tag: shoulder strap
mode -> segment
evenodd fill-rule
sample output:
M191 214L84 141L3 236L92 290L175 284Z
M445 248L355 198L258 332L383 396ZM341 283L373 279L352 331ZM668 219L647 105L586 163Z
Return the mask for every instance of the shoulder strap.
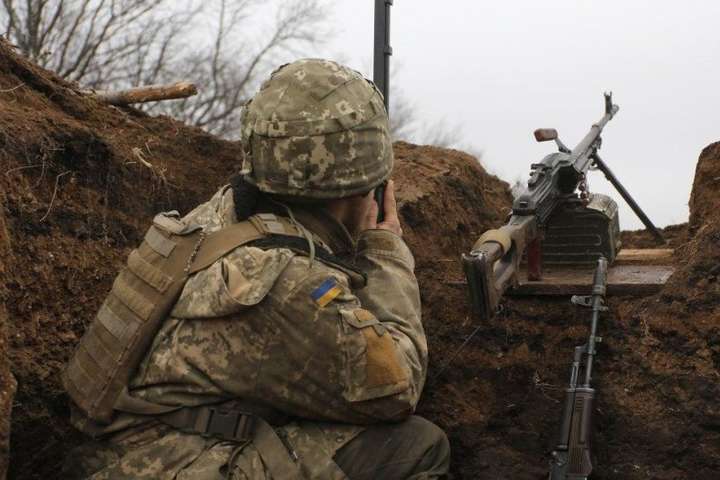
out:
M207 235L203 235L194 255L189 259L187 273L190 275L206 268L236 248L266 237L279 234L292 237L302 237L301 233L295 225L287 219L270 214L257 214L246 221L234 224Z
M350 279L352 288L363 288L367 282L367 277L365 273L349 262L333 254L322 246L315 244L315 250L316 258L326 264L338 269L347 275ZM302 255L309 255L310 251L308 242L304 237L283 235L269 235L253 241L247 244L261 249L278 248L286 248Z
M206 236L202 236L194 256L189 260L188 276L206 268L236 248L245 245L254 246L261 249L276 248L286 248L304 255L308 255L310 251L308 241L295 224L289 219L272 214L263 213L252 216L246 221L231 225ZM318 259L324 263L339 269L349 276L354 288L361 288L365 286L367 280L365 274L348 262L334 255L322 245L315 244L315 249Z

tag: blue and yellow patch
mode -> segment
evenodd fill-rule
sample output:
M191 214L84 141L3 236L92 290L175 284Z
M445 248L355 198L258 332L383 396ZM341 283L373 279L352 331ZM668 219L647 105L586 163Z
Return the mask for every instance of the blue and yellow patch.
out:
M321 307L324 307L343 292L341 288L337 283L336 278L330 277L311 293L311 297L315 303Z

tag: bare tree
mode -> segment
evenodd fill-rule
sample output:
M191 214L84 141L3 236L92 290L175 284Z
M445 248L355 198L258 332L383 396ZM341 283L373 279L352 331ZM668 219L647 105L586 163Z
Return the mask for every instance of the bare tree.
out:
M431 123L425 123L418 131L416 135L423 143L448 148L461 148L464 139L463 130L461 125L453 125L447 122L446 118L440 118Z
M397 79L398 72L402 70L402 66L391 71L391 79L392 91L389 114L391 135L394 139L409 141L419 144L423 144L449 148L461 148L464 138L462 126L449 124L444 118L436 119L430 122L422 121L416 105L407 97L402 89L402 85ZM477 153L477 150L465 144L465 148Z
M317 43L324 35L320 27L326 8L319 0L298 0L281 3L274 13L274 20L269 28L257 32L257 41L251 41L245 30L253 14L253 9L262 3L255 0L219 0L217 4L214 37L210 44L188 56L174 73L203 86L198 96L178 102L156 104L152 110L185 119L214 133L230 137L237 136L240 108L254 91L260 79L266 75L269 69L277 66L277 54L288 51L298 55L302 49Z
M390 124L391 134L394 139L410 141L420 144L424 144L448 148L463 148L464 139L462 125L451 125L443 118L437 119L431 122L421 122L416 106L409 101L402 93L394 93L390 107ZM464 148L476 152L475 148L465 145Z
M130 83L128 67L130 59L137 54L138 48L168 48L177 38L178 24L187 18L174 18L168 13L171 3L167 1L127 0L28 0L24 1L2 0L0 19L6 26L5 36L18 47L22 53L41 65L72 81L78 81L89 87L106 86L113 83ZM147 71L152 71L164 62L160 53L153 65L148 65Z
M237 131L239 109L281 52L290 50L296 53L322 39L325 32L320 28L327 6L320 0L293 0L278 2L255 0L187 0L183 2L163 0L0 0L0 25L5 25L5 36L26 55L44 67L86 87L101 89L119 89L161 82L188 80L198 84L201 94L190 99L146 107L156 112L169 114L218 134L231 135ZM256 28L271 11L275 13L273 22L266 28ZM212 18L210 26L202 22Z
M415 107L400 90L399 92L393 92L391 99L389 116L390 120L390 130L393 138L399 140L409 140L413 135L417 127L417 113Z

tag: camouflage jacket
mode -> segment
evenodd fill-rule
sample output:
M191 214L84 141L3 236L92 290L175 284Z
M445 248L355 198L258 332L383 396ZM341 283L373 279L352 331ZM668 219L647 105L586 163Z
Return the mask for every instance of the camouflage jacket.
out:
M342 225L321 209L293 208L296 219L313 234L317 242L339 257L352 257L366 275L367 284L363 286L345 271L284 248L241 247L189 279L169 318L164 323L130 385L131 395L157 404L193 406L235 398L266 406L300 419L284 426L284 431L303 460L303 469L333 469L330 460L334 452L362 430L361 424L402 420L414 411L426 377L427 347L420 316L420 302L412 255L402 239L387 230L363 231L356 244ZM159 478L216 478L200 474L207 468L216 473L236 446L174 431L158 439L142 443L132 432L141 432L137 415L121 415L106 431L117 438L116 465L92 478L154 477ZM232 192L228 186L183 219L204 226L209 233L236 221ZM250 445L235 460L233 466L244 473L236 478L267 478L260 462ZM344 478L338 472L312 478Z

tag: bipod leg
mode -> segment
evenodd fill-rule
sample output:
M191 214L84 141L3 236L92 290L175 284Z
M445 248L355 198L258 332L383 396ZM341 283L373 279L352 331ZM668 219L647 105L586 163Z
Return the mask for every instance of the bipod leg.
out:
M642 222L645 226L653 235L659 244L662 245L666 243L664 237L657 227L652 222L624 187L615 176L606 163L596 154L593 156L594 164L604 174L608 181L612 184Z

